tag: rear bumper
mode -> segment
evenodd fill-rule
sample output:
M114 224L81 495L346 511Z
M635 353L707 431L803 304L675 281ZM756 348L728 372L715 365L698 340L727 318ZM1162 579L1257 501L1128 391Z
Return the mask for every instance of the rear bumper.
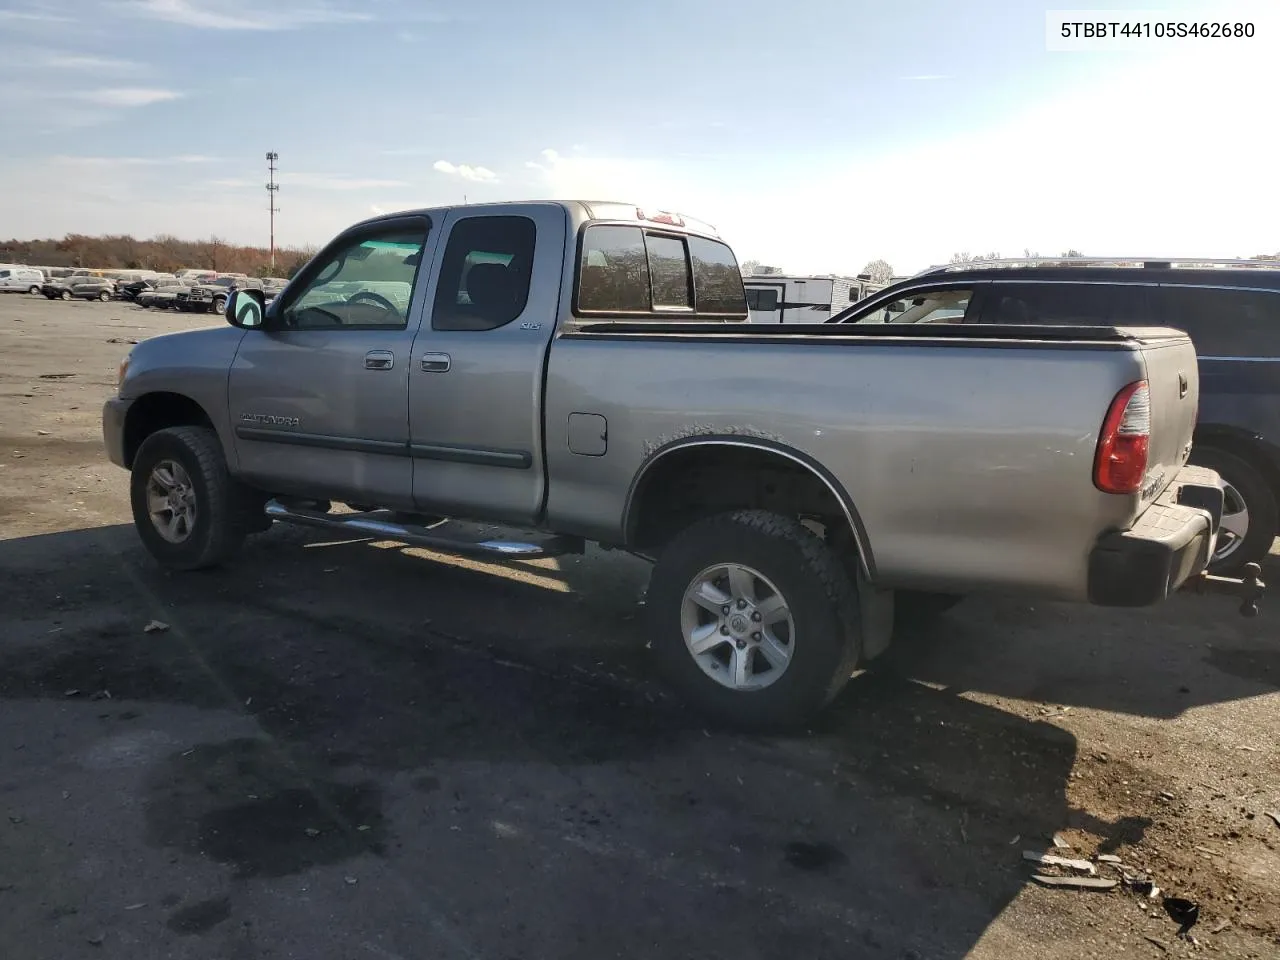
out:
M1213 553L1223 510L1223 482L1215 471L1197 467L1184 467L1160 498L1150 505L1129 530L1105 534L1093 549L1089 557L1088 600L1096 605L1134 607L1161 603L1191 579L1204 572Z

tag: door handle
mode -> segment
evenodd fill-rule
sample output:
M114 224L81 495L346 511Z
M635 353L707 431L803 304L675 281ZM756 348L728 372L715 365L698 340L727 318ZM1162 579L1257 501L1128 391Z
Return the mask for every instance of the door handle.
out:
M451 367L451 359L449 355L444 353L427 353L422 356L421 361L421 369L425 372L443 373L449 371Z
M389 370L393 368L394 364L394 356L392 352L381 350L377 350L366 353L364 361L365 368L371 370Z

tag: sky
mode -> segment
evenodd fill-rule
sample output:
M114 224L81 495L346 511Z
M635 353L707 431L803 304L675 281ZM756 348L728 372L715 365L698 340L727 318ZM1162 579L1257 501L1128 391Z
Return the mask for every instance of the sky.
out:
M1280 57L1280 1L1126 0L1113 8L1162 11L1166 20L1234 19L1256 22L1254 39L1151 42L1121 50L1056 52L1046 48L1046 10L1107 8L1106 2L1003 0L589 0L0 0L0 237L25 239L77 233L167 234L266 245L268 232L266 151L279 153L277 243L320 245L348 224L380 212L456 203L548 198L615 199L675 210L714 224L739 255L795 273L852 273L880 257L904 275L965 252L1172 256L1231 257L1280 252L1280 132L1275 65Z

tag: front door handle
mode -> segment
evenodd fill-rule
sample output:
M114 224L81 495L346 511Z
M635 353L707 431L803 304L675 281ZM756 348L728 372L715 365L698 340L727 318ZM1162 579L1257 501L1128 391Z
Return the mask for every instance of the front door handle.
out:
M421 369L425 372L443 373L449 371L451 367L451 359L449 355L444 353L427 353L422 356L421 361Z
M366 353L364 363L366 369L373 370L389 370L393 368L394 364L394 356L392 352L381 350L376 350Z

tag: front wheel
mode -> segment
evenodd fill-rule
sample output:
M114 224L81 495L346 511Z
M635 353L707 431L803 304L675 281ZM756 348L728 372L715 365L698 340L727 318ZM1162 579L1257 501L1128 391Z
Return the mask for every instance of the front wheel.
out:
M184 426L161 429L146 438L134 459L131 477L131 503L135 526L148 552L164 566L179 570L193 570L218 565L231 557L252 527L252 498L248 490L230 476L216 432L206 427Z
M28 290L29 294L34 296L40 294L41 288L36 285L32 285Z
M836 554L798 520L761 510L744 510L709 517L685 529L665 547L655 566L647 598L654 629L652 647L666 676L696 707L719 721L747 729L789 728L804 723L835 697L848 681L861 655L860 617L856 590Z
M111 297L110 292L103 290L98 294L97 299L102 302L106 302L110 301Z
M1264 476L1252 463L1234 454L1210 446L1193 451L1191 463L1212 469L1219 473L1225 485L1224 507L1218 541L1208 569L1214 574L1231 574L1240 571L1246 563L1260 562L1268 555L1279 526L1276 495Z
M217 314L222 314L225 310L227 300L226 297L218 296L213 299L210 309L210 312Z
M64 301L70 301L72 298L72 294L68 291L63 291L60 295L60 299Z

